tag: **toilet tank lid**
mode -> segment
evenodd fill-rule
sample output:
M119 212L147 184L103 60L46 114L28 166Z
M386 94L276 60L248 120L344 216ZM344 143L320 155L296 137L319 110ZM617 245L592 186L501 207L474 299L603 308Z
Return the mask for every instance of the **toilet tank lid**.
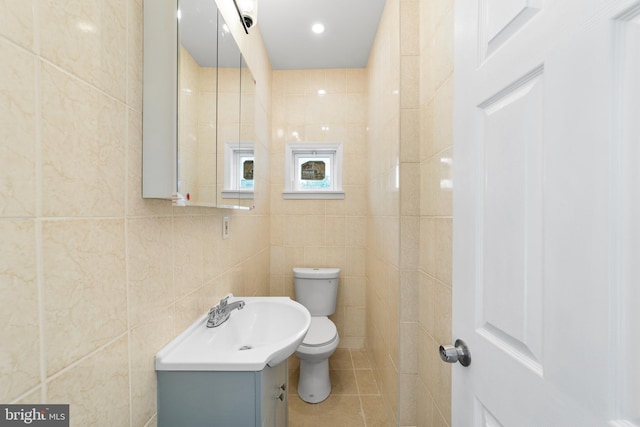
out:
M332 278L336 278L339 276L340 268L293 268L294 277L299 278L322 279Z

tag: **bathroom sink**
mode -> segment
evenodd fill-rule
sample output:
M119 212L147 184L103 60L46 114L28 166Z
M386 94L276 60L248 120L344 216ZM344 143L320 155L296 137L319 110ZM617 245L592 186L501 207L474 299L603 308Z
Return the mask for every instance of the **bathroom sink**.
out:
M156 356L156 370L168 371L261 371L266 365L274 366L288 358L302 342L310 326L311 318L309 311L301 304L286 297L229 297L229 304L242 299L245 303L243 310L232 310L229 320L216 328L206 328L207 314L201 317L160 351Z

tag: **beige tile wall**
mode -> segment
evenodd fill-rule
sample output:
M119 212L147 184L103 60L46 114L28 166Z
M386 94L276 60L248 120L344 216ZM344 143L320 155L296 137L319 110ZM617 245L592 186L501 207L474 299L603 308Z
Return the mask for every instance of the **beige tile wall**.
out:
M329 69L325 70L273 71L273 123L271 157L271 294L276 295L287 295L294 297L292 269L296 267L337 267L341 269L339 291L336 313L331 317L337 325L341 348L360 348L364 347L365 325L365 276L366 220L368 195L367 178L366 120L367 116L366 71L362 69ZM284 186L284 164L285 142L343 142L344 161L343 176L344 200L283 200L282 193ZM317 94L320 89L327 91L324 95Z
M420 161L420 98L420 48L418 35L420 31L420 4L418 0L400 0L400 173L400 242L399 335L399 426L415 426L417 421L416 412L421 403L416 398L416 388L418 380L418 316L419 312L418 295L420 247L420 204L421 200Z
M12 59L0 62L0 243L1 341L13 343L0 349L1 371L0 402L65 402L74 405L74 425L84 425L97 417L113 425L141 426L155 421L155 382L152 355L221 295L230 290L238 294L292 294L292 266L338 266L344 269L337 320L344 347L369 346L384 399L402 425L442 426L450 424L449 368L437 360L437 344L450 340L451 292L451 232L452 62L453 34L452 1L420 0L388 0L367 70L311 70L271 73L263 43L257 32L242 38L240 44L256 77L256 211L247 214L195 208L173 209L165 202L140 199L142 0L93 0L76 10L70 3L26 1L0 3L0 56ZM295 131L301 140L344 140L350 172L346 179L347 198L343 201L282 201L284 143ZM231 214L232 237L224 242L220 238L222 214ZM317 99L318 84L325 84L329 97ZM230 20L233 33L238 33L236 20ZM303 237L314 235L312 245ZM271 117L272 81L274 113ZM415 36L419 24L419 47Z
M450 365L440 362L437 346L451 341L452 233L452 190L451 173L453 150L453 24L453 0L420 0L420 96L419 103L420 125L420 247L418 296L419 306L417 335L418 341L418 353L417 410L417 426L449 426L451 418L451 374Z
M450 367L439 361L437 349L440 343L451 341L451 241L452 229L451 181L452 147L453 1L425 0L388 0L369 63L370 125L369 147L371 175L367 259L367 344L373 356L377 378L400 426L446 426L450 424Z
M399 316L398 307L400 272L400 230L401 226L400 209L400 44L399 36L400 0L387 0L368 64L369 79L368 83L369 97L369 134L368 139L369 161L369 195L367 230L368 239L367 252L367 280L366 295L367 307L366 342L383 399L387 403L393 425L397 425L398 410L399 340Z
M40 1L0 1L0 236L0 341L11 344L0 346L0 402L71 403L72 425L155 425L155 389L154 354L228 291L238 294L269 294L270 241L269 204L270 66L259 34L244 38L241 47L248 57L257 80L257 156L262 162L257 178L256 210L246 213L199 208L172 208L169 201L141 200L142 0ZM231 215L231 238L221 240L221 215Z

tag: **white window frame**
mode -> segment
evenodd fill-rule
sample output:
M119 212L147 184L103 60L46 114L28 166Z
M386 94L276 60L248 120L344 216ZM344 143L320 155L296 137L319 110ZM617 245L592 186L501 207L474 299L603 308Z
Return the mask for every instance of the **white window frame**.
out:
M242 189L239 188L240 177L242 173L239 167L239 159L241 155L249 153L254 154L254 142L225 142L224 151L224 184L222 192L222 198L227 199L254 199L254 190Z
M344 193L342 185L343 167L343 144L340 142L287 142L285 145L285 187L283 194L283 199L344 199ZM296 158L302 155L313 158L315 154L326 157L328 155L332 158L331 165L331 177L333 185L332 189L324 190L320 189L316 190L301 190L297 188L297 175Z

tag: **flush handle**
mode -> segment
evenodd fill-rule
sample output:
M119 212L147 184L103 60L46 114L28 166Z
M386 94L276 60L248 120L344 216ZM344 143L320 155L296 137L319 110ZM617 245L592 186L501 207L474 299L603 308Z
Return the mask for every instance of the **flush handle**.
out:
M461 365L465 367L469 366L471 362L470 352L466 344L461 340L459 339L455 341L455 346L447 345L440 345L439 350L440 356L443 361L449 363L453 363L460 362Z

